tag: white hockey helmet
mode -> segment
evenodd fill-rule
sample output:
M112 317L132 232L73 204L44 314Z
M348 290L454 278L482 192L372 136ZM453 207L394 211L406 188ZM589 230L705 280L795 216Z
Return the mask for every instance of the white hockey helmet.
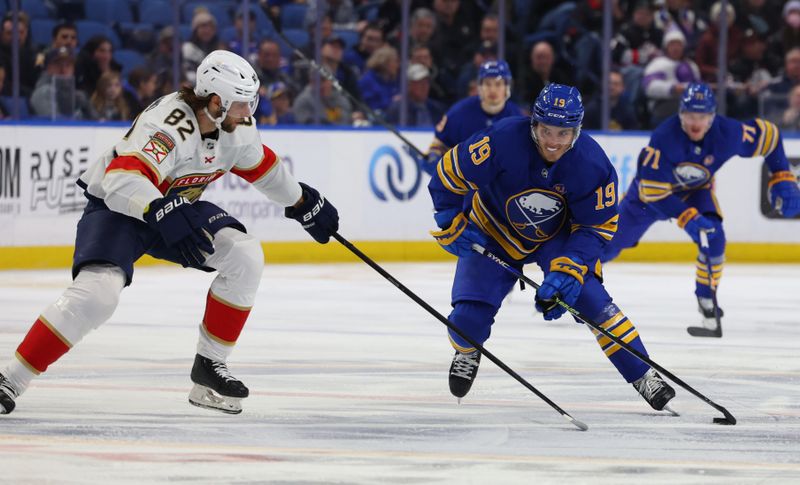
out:
M196 75L196 84L194 91L197 96L203 97L215 94L220 97L223 111L220 120L224 119L233 102L244 102L248 104L251 117L255 114L259 99L259 90L260 82L252 66L243 58L232 52L224 50L215 50L206 56L198 67Z

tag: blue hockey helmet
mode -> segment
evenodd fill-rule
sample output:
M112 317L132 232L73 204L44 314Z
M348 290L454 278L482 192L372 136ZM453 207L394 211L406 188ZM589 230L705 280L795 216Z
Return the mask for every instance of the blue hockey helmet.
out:
M690 83L683 92L680 102L680 112L716 113L716 103L714 94L710 86L704 83Z
M552 83L542 89L534 102L531 120L532 125L539 123L554 126L580 128L584 114L584 109L580 93L576 87Z
M507 84L510 83L512 78L510 68L506 61L500 60L495 61L487 61L482 64L479 69L478 78L479 83L485 79L490 78L501 78L506 81Z

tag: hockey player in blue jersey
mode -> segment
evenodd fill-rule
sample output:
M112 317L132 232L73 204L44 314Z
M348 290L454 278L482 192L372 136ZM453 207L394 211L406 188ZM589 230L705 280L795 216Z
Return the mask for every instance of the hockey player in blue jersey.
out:
M452 311L448 319L480 344L488 340L495 315L516 278L498 265L471 249L473 243L479 243L520 270L527 263L537 263L546 275L536 295L536 307L548 321L560 318L566 310L555 303L556 296L593 319L622 340L645 355L646 349L634 325L613 302L603 286L599 258L617 228L617 179L615 170L599 145L580 129L584 111L578 89L551 83L537 97L531 118L516 116L505 119L473 135L444 154L429 185L435 209L435 221L442 230L431 233L444 248L459 257L452 290ZM654 409L663 410L676 393L652 368L627 353L605 336L595 333L599 345L626 381L632 384ZM449 333L450 340L456 351L450 368L449 383L451 393L459 398L466 395L475 379L480 361L480 353L454 332Z
M623 249L635 246L646 231L656 221L673 218L688 234L694 242L699 244L701 230L707 233L709 249L698 251L695 292L704 326L708 328L716 327L714 311L709 282L717 286L721 278L726 240L722 222L722 214L714 194L714 175L732 156L763 157L772 173L769 188L770 202L786 217L794 217L800 213L800 191L785 155L779 130L773 123L759 119L743 122L715 114L716 106L713 91L706 84L694 83L686 88L681 99L680 112L661 123L653 132L649 143L640 153L636 176L620 204L619 230L604 252L603 261L613 260ZM712 274L708 275L706 258L710 258Z
M430 175L434 175L437 162L445 152L474 133L490 126L501 119L511 116L522 115L523 113L519 106L509 100L512 80L509 65L504 61L485 61L478 71L478 95L461 100L452 106L435 127L435 136L425 157L420 157L412 150L407 150L423 170Z

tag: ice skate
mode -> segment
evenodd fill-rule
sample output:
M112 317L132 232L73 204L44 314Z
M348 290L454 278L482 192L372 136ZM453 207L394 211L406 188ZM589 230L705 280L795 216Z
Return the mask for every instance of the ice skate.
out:
M713 301L711 298L704 298L698 297L698 310L702 316L702 320L701 323L704 328L711 330L717 330L717 324ZM724 313L722 309L718 308L720 320L723 317Z
M225 363L212 360L197 354L191 373L191 379L195 384L189 395L189 403L202 408L217 410L229 414L238 414L242 412L241 399L248 397L249 391L245 385L231 375Z
M14 389L8 379L4 375L0 374L0 414L10 414L15 408L15 400L18 396L18 392Z
M458 402L461 403L461 398L465 396L469 391L477 374L481 356L480 352L476 350L470 353L464 353L457 351L456 352L451 365L449 373L449 387L452 394L458 398Z
M668 406L668 402L675 396L675 391L655 370L651 368L640 378L632 383L634 387L653 409L658 410L666 410L675 416L679 414L673 410Z

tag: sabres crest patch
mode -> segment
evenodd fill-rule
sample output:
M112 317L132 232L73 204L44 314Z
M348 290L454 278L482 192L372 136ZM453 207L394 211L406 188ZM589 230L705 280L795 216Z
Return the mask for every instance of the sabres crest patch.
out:
M542 242L550 239L556 235L566 221L567 214L566 201L560 193L542 189L532 189L511 197L506 201L506 215L512 226L518 234L529 241Z

